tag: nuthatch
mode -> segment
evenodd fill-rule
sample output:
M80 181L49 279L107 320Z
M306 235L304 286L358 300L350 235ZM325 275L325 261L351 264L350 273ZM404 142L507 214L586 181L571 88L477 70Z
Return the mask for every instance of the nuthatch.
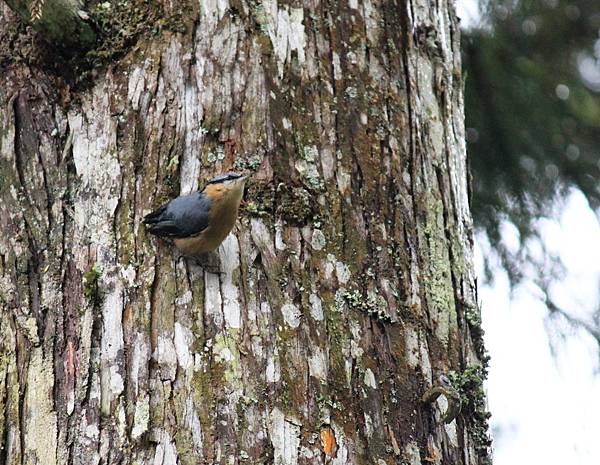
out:
M236 173L229 172L218 176L209 181L203 190L188 195L175 198L144 217L144 223L148 232L158 236L172 238L176 246L185 256L194 256L212 251L219 246L234 227L243 193L246 177Z

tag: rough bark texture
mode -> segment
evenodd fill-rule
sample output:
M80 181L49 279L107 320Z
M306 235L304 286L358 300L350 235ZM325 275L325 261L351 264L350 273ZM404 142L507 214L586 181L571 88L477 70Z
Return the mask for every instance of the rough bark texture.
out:
M455 371L457 378L480 363L480 348L472 339L476 300L466 175L458 27L451 2L308 1L287 3L223 0L188 6L185 32L163 34L140 41L134 50L97 76L90 86L73 90L52 74L17 61L6 64L0 82L0 356L0 464L300 464L485 463L486 459L477 413L468 408L448 426L439 422L444 399L426 406L419 399L437 374ZM212 274L145 233L140 218L169 197L197 189L207 178L228 169L253 171L241 219L219 250L223 274ZM14 21L4 8L0 28L9 28Z

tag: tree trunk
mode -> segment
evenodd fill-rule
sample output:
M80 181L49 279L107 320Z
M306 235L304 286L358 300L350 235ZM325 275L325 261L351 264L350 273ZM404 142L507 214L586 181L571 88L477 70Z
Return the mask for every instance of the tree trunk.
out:
M467 188L458 28L453 5L445 2L290 2L229 0L163 6L166 12L179 7L184 29L143 37L129 53L100 72L91 84L72 88L55 73L17 59L5 62L0 85L0 303L2 307L0 334L0 464L394 464L480 464L489 461L481 378L483 357L472 261L472 237ZM218 251L223 274L215 274L178 254L171 244L147 235L140 219L167 199L197 189L210 177L227 170L253 172L237 226ZM448 424L443 424L444 397L432 404L420 401L423 394L442 373L450 374L463 399L463 412ZM3 6L0 31L13 27L16 20Z

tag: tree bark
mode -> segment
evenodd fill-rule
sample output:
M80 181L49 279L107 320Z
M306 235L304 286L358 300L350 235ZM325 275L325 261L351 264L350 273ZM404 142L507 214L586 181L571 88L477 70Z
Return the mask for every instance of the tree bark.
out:
M467 190L458 27L453 5L446 2L311 1L283 3L230 0L185 7L186 32L167 32L142 40L124 57L99 74L90 86L72 89L53 73L15 61L5 67L0 88L0 301L2 307L0 337L0 464L359 464L426 463L479 464L488 462L485 417L465 386L478 377L464 378L483 362L472 260L472 229ZM224 274L213 274L144 232L141 217L170 197L195 190L209 178L228 169L253 172L240 221L218 251ZM420 400L439 374L452 372L463 396L463 412L449 424L443 424L444 397L429 405ZM0 28L11 27L12 18L3 15Z

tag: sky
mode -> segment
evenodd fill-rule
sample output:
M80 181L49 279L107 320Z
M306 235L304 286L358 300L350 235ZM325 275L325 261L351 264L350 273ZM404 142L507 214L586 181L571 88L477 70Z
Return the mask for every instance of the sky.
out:
M480 19L481 15L479 11L478 0L456 0L457 14L460 19L460 26L464 28L472 27L478 23Z
M536 463L547 465L594 465L600 463L600 398L599 353L595 340L583 330L576 330L549 318L539 289L529 281L511 292L506 274L497 266L494 285L479 288L486 345L491 357L489 375L486 385L491 419L495 465L516 465ZM552 296L574 315L586 320L598 304L598 291L600 283L600 226L584 197L579 191L573 191L568 198L557 221L544 220L540 222L546 246L559 255L566 267L566 277L552 288ZM483 253L490 253L485 241L479 238L476 254L476 266L482 276ZM518 244L514 230L508 225L503 233L506 243ZM557 336L557 329L564 329L565 337Z
M571 328L562 322L550 319L542 298L542 292L530 281L511 291L506 274L496 262L494 284L479 286L486 346L491 357L488 379L486 383L491 421L495 465L596 465L600 463L600 352L594 339L584 331ZM557 220L539 220L539 225L546 248L559 256L565 266L565 277L550 288L552 298L571 314L588 321L599 305L600 275L600 227L597 218L580 192L572 191L564 204L557 208L560 213ZM477 0L457 0L457 11L462 27L474 27L481 20ZM476 264L479 276L483 276L483 255L490 256L491 251L484 237L477 237ZM507 223L503 230L504 243L514 248L519 247L518 235L514 227ZM526 274L532 277L536 270L531 267Z

